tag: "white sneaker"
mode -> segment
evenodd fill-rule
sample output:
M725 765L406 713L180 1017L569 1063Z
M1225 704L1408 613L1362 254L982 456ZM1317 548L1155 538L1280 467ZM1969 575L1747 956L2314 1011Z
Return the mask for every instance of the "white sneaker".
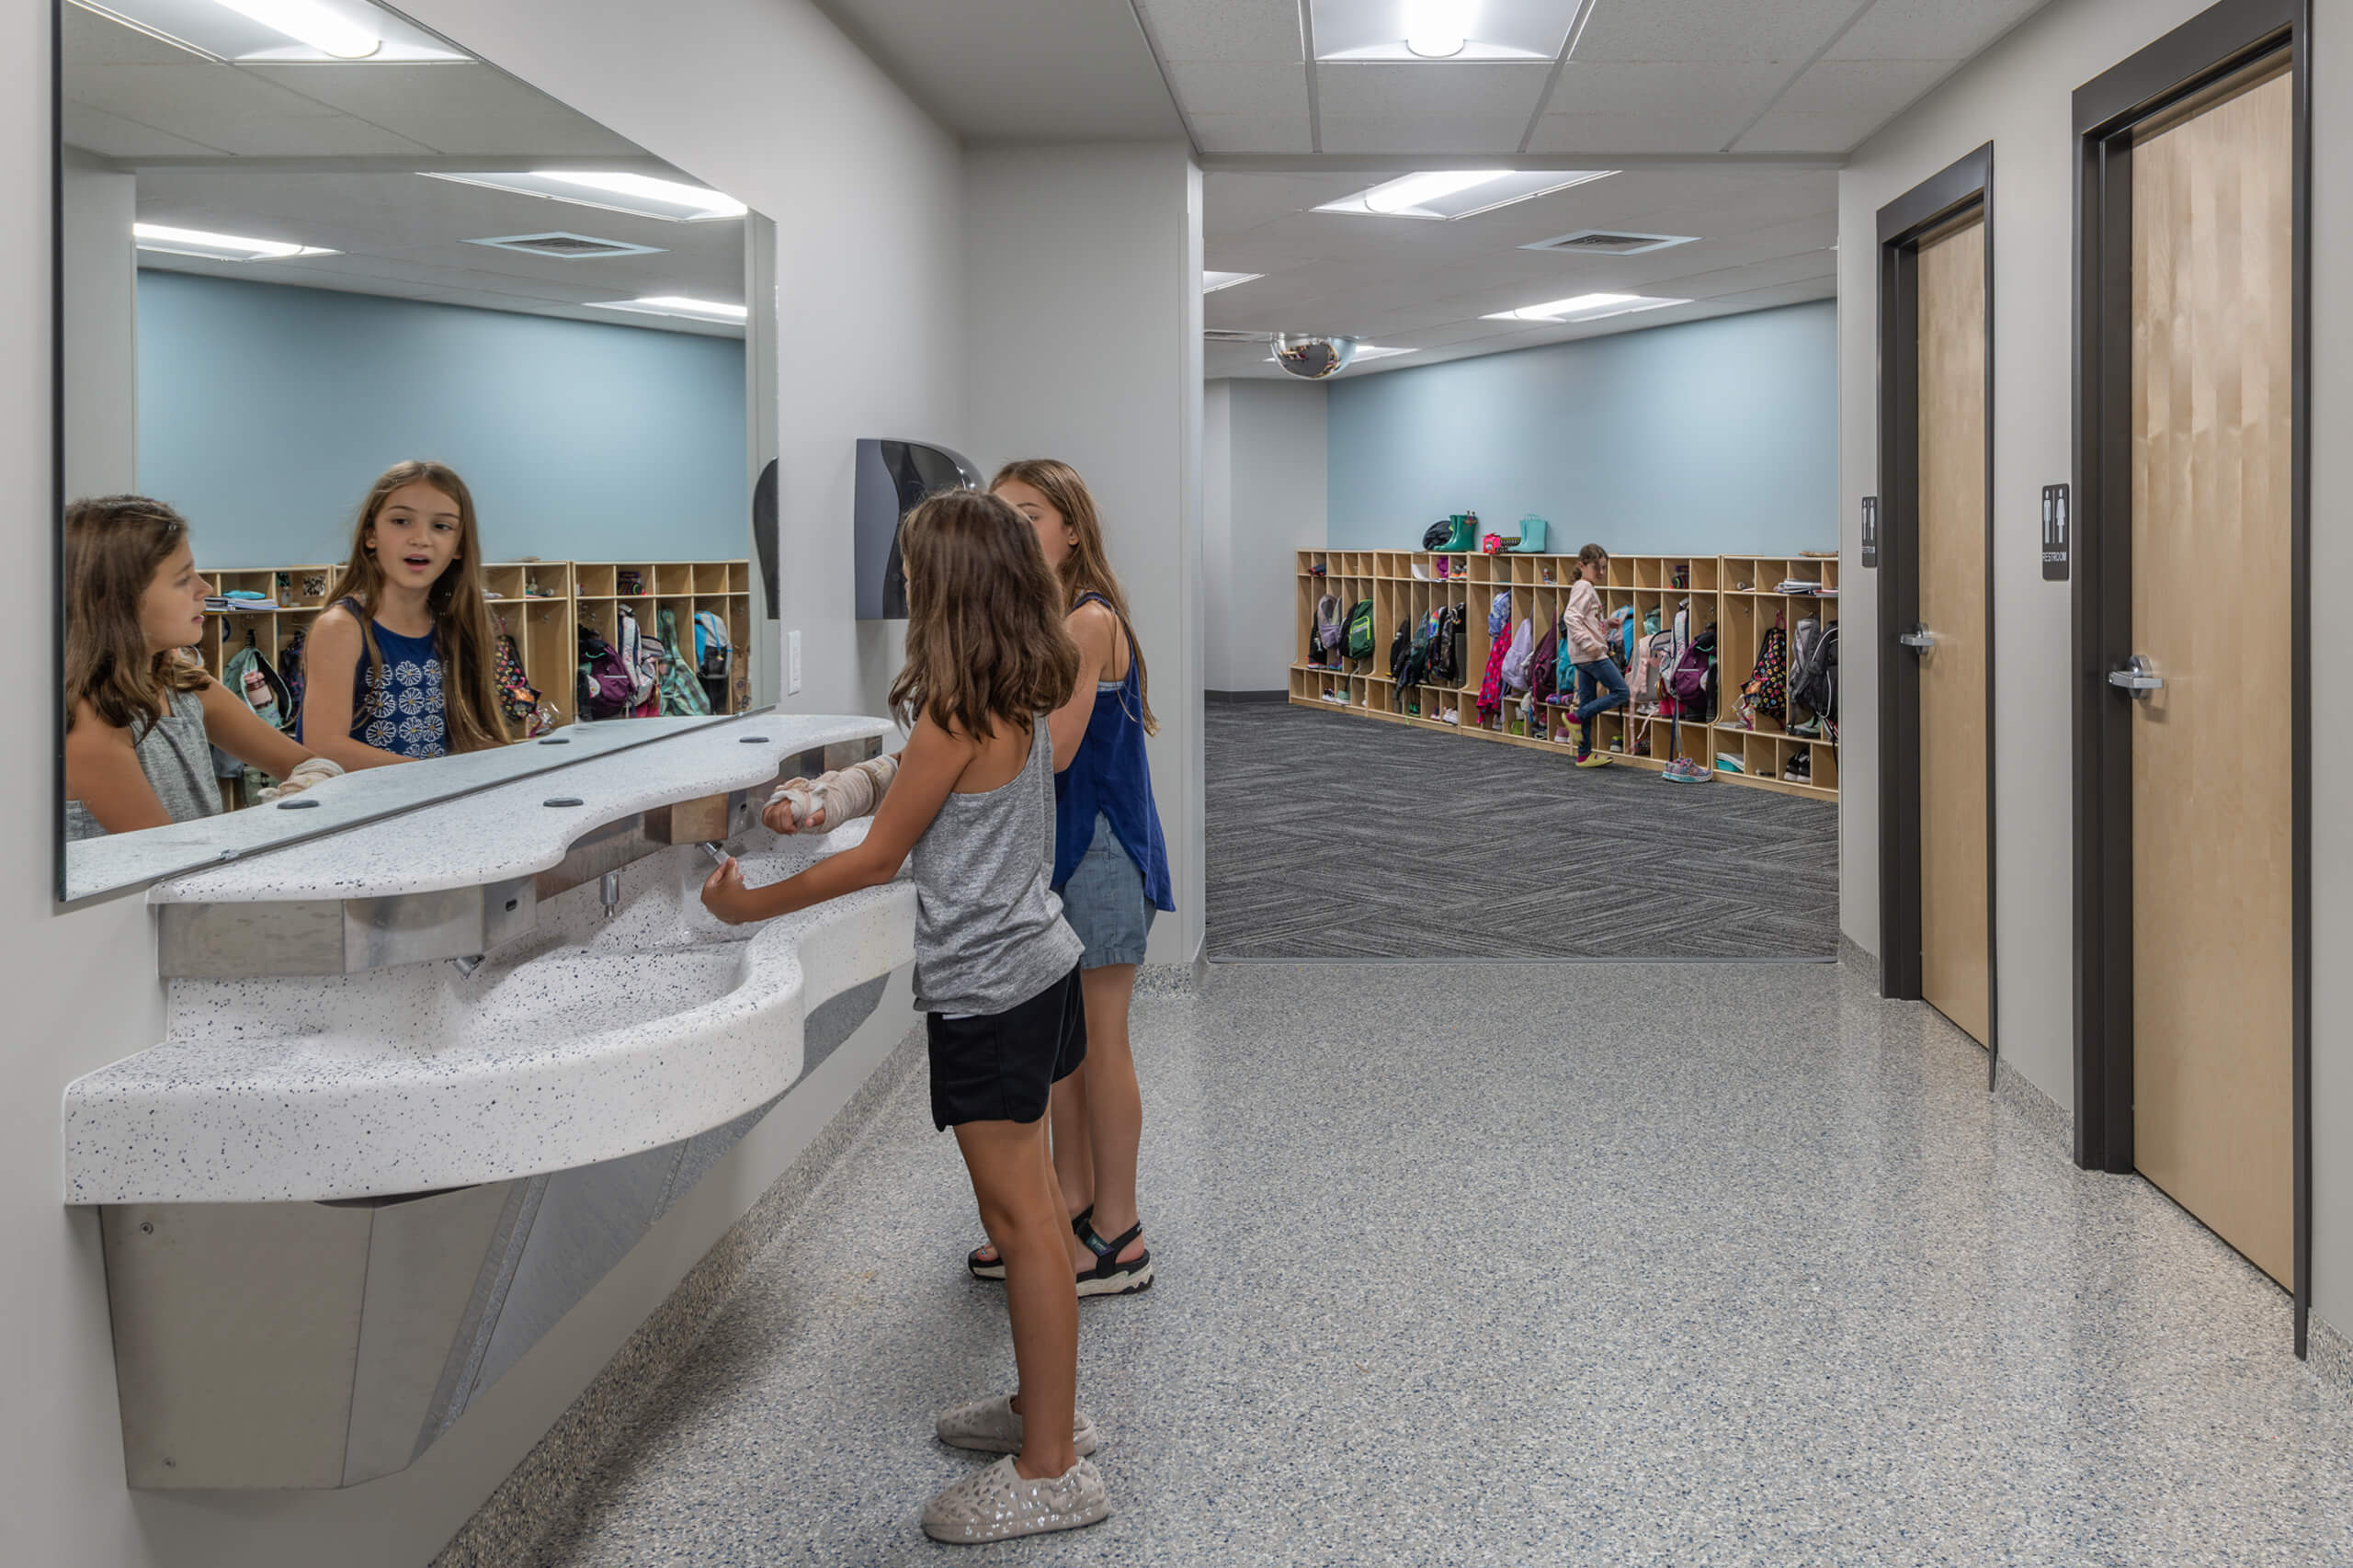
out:
M1004 1394L958 1406L941 1415L935 1425L940 1441L966 1449L1003 1454L1017 1453L1023 1442L1023 1416L1012 1408L1013 1394ZM1073 1436L1075 1451L1081 1457L1092 1455L1097 1449L1096 1426L1084 1412L1076 1413Z
M937 1540L956 1543L979 1543L1080 1528L1099 1522L1111 1513L1104 1485L1092 1461L1081 1458L1062 1476L1036 1481L1019 1475L1010 1454L948 1486L932 1499L922 1515L924 1533Z

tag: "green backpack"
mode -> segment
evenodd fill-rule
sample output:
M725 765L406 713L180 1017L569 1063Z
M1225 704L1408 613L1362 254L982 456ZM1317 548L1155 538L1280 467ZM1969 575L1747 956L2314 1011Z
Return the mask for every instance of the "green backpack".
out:
M1357 660L1368 660L1373 656L1378 642L1373 621L1373 599L1366 598L1358 601L1350 612L1346 624L1345 647L1347 657Z
M659 706L662 716L707 716L712 712L710 699L693 666L679 659L676 612L665 607L658 611L657 629L664 651L658 684Z

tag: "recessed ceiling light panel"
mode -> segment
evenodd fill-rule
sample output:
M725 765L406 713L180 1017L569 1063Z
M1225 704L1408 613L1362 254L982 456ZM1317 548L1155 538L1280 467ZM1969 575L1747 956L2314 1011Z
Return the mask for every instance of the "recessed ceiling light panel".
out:
M288 242L257 239L146 222L135 222L132 230L137 249L222 261L243 262L336 255L335 250Z
M1482 319L1554 324L1569 324L1688 303L1688 300L1595 292L1483 315Z
M586 301L593 308L676 317L732 325L745 325L748 314L747 306L679 296L649 296L625 301Z
M1560 55L1579 9L1579 0L1310 0L1317 57L1320 62L1551 62Z
M1608 176L1613 171L1571 171L1453 170L1423 172L1404 176L1315 208L1316 211L1450 221L1469 217Z
M1257 279L1265 275L1245 272L1206 270L1202 273L1202 292L1206 294Z
M278 62L363 62L369 64L466 60L470 57L401 17L361 0L72 0L84 10L209 59Z
M542 170L489 173L456 173L420 171L425 176L672 222L699 222L740 218L748 211L744 203L709 187L624 171Z

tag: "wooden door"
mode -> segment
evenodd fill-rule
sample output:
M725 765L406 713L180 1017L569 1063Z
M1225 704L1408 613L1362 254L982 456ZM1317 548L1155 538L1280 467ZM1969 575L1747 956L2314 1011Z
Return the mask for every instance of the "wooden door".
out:
M2140 1171L2278 1281L2292 1271L2291 1028L2291 720L2288 709L2291 623L2291 85L2281 73L2136 141L2132 151L2133 250L2132 642L2165 684L2131 708L2134 1153Z
M1982 213L1921 244L1917 256L1918 347L1918 613L1935 642L1919 662L1921 995L1982 1045L1990 1040L1986 670L1986 369L1984 233Z

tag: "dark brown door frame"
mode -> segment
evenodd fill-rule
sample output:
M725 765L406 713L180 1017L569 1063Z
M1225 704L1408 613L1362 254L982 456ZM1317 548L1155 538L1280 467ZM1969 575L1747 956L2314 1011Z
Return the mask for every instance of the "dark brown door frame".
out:
M2295 1354L2306 1354L2311 1290L2310 937L2311 785L2309 369L2311 96L2306 51L2311 0L2224 0L2075 91L2073 123L2081 146L2077 172L2073 631L2075 788L2075 1161L2086 1169L2133 1171L2132 835L2129 710L2106 681L2131 654L2131 140L2138 126L2272 53L2293 49L2293 266L2290 476L2291 636L2293 1290Z
M1881 994L1915 1001L1922 997L1921 828L1919 669L1916 654L1895 641L1918 619L1918 330L1917 257L1921 241L1973 210L1982 211L1985 267L1984 312L1985 365L1984 585L1987 956L1988 971L1988 1087L1997 1072L1999 1028L1995 838L1995 687L1996 658L1994 561L1995 318L1993 146L1987 142L1880 210L1877 218L1879 268L1881 538L1878 579L1879 644Z

